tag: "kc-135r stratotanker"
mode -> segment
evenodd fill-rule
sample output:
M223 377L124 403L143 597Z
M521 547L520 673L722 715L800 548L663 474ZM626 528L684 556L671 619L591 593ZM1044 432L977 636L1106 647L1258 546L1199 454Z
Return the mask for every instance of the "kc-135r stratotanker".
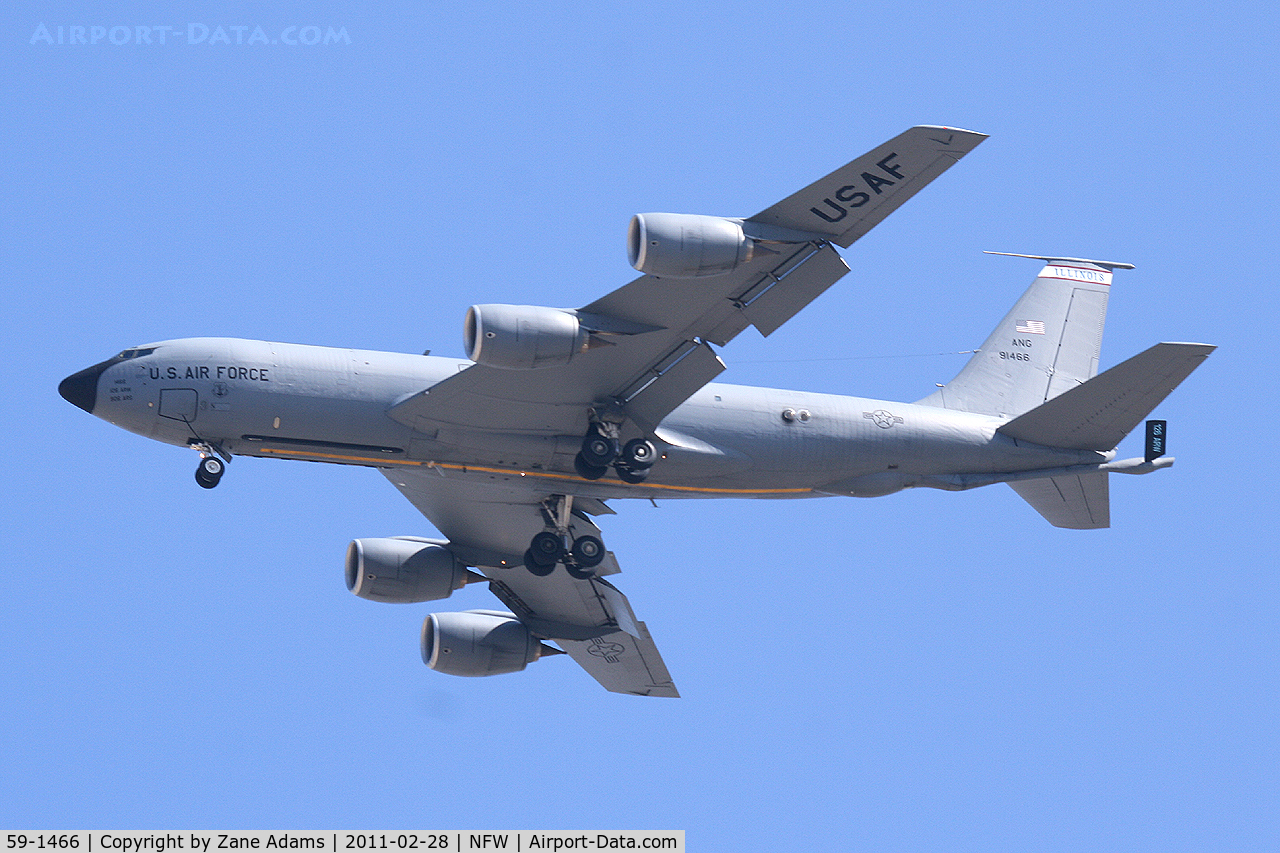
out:
M953 381L914 404L711 383L725 367L715 350L749 326L768 336L850 270L835 247L847 247L986 138L965 129L915 127L748 219L669 214L637 214L627 233L630 261L645 275L577 310L519 305L475 305L465 315L466 364L459 359L219 338L180 339L136 347L66 378L58 388L68 401L124 429L201 452L196 481L212 489L234 454L376 467L429 519L445 539L410 537L357 539L347 548L345 581L356 595L381 602L441 600L471 581L485 580L506 609L429 614L422 628L423 661L446 674L478 676L520 671L543 654L565 652L610 691L657 696L679 695L648 630L608 577L620 571L595 522L622 498L878 496L917 486L957 491L1005 481L1056 527L1097 528L1109 526L1108 476L1167 468L1162 421L1149 421L1146 457L1116 461L1116 445L1215 348L1201 343L1161 343L1098 375L1101 334L1113 272L1129 264L1061 257L1036 257L1046 263L1031 286Z

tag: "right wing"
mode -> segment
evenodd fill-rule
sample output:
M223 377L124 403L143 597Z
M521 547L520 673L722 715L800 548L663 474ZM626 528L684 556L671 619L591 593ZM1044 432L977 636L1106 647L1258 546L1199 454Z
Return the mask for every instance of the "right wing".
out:
M553 640L599 683L612 692L678 698L679 694L645 624L636 618L626 597L604 577L621 571L611 551L590 579L572 578L561 565L544 578L531 574L520 559L532 536L547 527L541 503L548 496L455 478L435 469L381 469L383 473L448 540L450 549L459 559L478 568L490 581L490 589L538 638ZM576 535L599 535L599 530L582 509L575 511L570 530ZM579 498L575 504L597 514L611 512L602 502Z
M642 430L651 432L666 415L726 368L710 345L724 345L751 324L767 336L849 271L833 244L847 247L987 137L975 132L922 125L909 130L743 222L743 229L766 240L773 234L783 240L730 272L696 279L676 279L645 275L574 312L586 327L600 331L608 343L575 356L568 364L534 370L505 370L477 364L395 405L389 416L424 433L444 426L558 435L582 435L588 424L587 409L604 401L615 401Z

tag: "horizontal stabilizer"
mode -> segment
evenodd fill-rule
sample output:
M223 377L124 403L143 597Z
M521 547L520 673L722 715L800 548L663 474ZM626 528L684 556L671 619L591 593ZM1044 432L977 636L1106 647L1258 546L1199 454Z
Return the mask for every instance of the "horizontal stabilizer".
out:
M1193 343L1161 343L1061 394L1004 424L996 431L1015 439L1045 446L1081 450L1111 450L1135 427L1217 347L1212 345Z
M1078 474L1065 474L1056 477L1010 482L1009 486L1055 527L1074 529L1097 529L1109 527L1109 485L1107 472L1089 472Z
M1116 262L1079 258L1034 255L1028 254L990 251L984 250L985 254L1010 257L1017 257L1042 260L1052 264L1083 264L1097 266L1108 270L1119 269L1131 270L1135 268L1133 264L1122 262Z

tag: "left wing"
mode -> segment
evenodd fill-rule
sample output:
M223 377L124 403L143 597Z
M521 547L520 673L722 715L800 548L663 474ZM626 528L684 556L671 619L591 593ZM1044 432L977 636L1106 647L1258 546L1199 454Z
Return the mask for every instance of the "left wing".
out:
M608 690L627 694L672 697L679 695L645 624L637 620L625 596L603 577L621 571L610 552L591 579L575 579L562 566L543 578L526 571L521 556L533 535L547 527L542 501L551 497L458 479L435 469L396 469L380 470L449 541L450 550L461 560L475 566L490 579L490 589L536 637L557 642L571 657ZM569 529L576 535L599 535L599 530L581 507L598 514L612 511L598 501L580 498Z
M574 435L586 430L589 407L611 400L644 431L651 433L663 417L726 368L710 345L724 345L751 324L767 336L850 270L832 244L847 247L987 137L975 132L921 125L909 130L741 223L745 233L760 240L764 249L729 272L692 279L645 275L572 313L605 343L574 356L568 364L529 371L501 369L478 364L397 404L388 412L394 419L425 432L447 425L498 430Z
M771 331L850 270L838 253L828 245L802 244L789 246L782 254L765 254L727 274L692 281L645 276L574 313L590 328L627 330L607 336L609 343L578 355L567 365L535 370L510 370L476 364L391 408L389 416L424 433L443 425L552 434L578 434L586 430L589 408L604 400L617 400L630 418L650 433L668 413L726 368L709 343L724 344L752 323L750 312L759 312L760 323Z

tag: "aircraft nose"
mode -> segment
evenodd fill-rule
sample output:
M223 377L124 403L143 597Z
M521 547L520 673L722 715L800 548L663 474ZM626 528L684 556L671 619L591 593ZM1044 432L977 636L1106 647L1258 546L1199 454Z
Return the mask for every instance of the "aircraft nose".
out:
M101 375L114 361L108 360L70 375L59 384L58 391L64 399L91 414L96 406L98 382Z

